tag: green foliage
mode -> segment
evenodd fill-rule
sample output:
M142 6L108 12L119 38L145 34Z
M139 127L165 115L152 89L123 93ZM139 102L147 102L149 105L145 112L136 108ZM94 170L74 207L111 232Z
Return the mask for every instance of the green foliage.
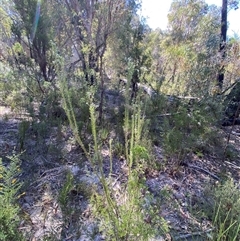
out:
M112 178L106 179L103 173L101 175L101 181L104 192L103 196L96 193L93 197L92 200L95 215L100 219L100 228L104 233L108 240L146 240L155 235L158 229L153 225L160 222L164 231L166 231L163 218L155 219L156 223L147 222L146 219L150 215L153 221L153 216L156 215L152 206L147 207L147 204L149 197L141 195L144 188L143 181L139 178L143 172L143 164L147 162L149 158L148 150L143 145L143 131L145 122L142 111L142 104L136 97L136 101L130 108L130 96L128 91L126 91L125 104L124 125L123 127L125 139L125 153L128 171L127 181L125 184L121 184L120 193L118 193L111 186ZM95 151L99 151L97 143ZM90 118L94 118L93 113ZM95 129L95 125L93 122L93 128ZM130 74L132 69L130 67Z
M40 122L37 123L35 121L32 125L32 131L35 136L36 136L37 140L39 143L43 142L44 138L47 136L49 129L49 128L48 124L44 121Z
M192 1L183 1L179 0L172 3L168 17L169 23L169 29L162 39L161 43L158 48L161 54L161 62L165 63L163 68L159 67L162 72L164 79L160 90L168 94L183 95L202 96L211 89L213 85L213 81L216 77L215 74L217 70L220 59L216 57L217 55L219 44L220 11L215 7L210 7L203 1L196 0Z
M158 230L155 225L160 225L163 231L167 232L164 226L166 224L164 220L159 217L156 210L151 207L147 207L147 201L149 197L143 197L141 191L144 187L140 184L137 171L131 173L126 186L123 186L121 196L116 199L112 199L110 204L106 196L102 196L95 194L92 199L92 202L94 206L94 212L96 216L100 218L100 230L103 231L106 236L107 240L147 240L151 237L155 235L156 230ZM111 196L115 196L116 194L110 186L108 186ZM152 220L148 223L149 218Z
M240 236L240 194L239 190L238 185L234 183L234 181L230 179L223 184L218 186L215 190L213 195L214 199L214 208L212 218L213 224L216 229L213 234L213 240L222 241L234 241L239 240Z
M236 161L234 160L238 159L238 151L235 147L230 144L226 146L225 150L225 154L224 154L226 159L230 160L231 161Z
M36 83L32 81L31 77L27 76L25 72L19 72L13 68L8 64L3 65L5 66L0 67L2 74L0 74L0 88L1 94L2 99L1 100L3 104L10 107L12 111L17 114L19 113L21 114L27 110L31 117L35 118L34 107L34 100L38 100L39 96L39 92L38 87Z
M63 107L65 111L71 128L73 132L74 137L82 149L86 157L90 160L89 156L88 151L85 145L84 138L82 137L82 133L83 125L85 128L85 124L78 119L79 115L78 115L79 110L78 108L74 108L74 98L72 98L77 96L73 95L72 96L73 90L74 89L68 88L65 78L64 80L65 75L63 74L61 81L61 88L60 90L62 95L63 101ZM90 91L84 94L86 98L88 95L91 95ZM84 106L86 105L86 101L88 105L88 100L87 97L84 102ZM83 103L82 101L85 99L80 98L81 102L79 103ZM81 105L77 107L81 108ZM89 118L88 114L87 118ZM82 117L86 118L86 116Z
M23 151L24 149L24 145L27 131L28 131L30 124L29 122L24 120L23 122L22 120L21 124L20 122L18 127L19 143L19 147L20 151Z
M116 157L121 157L124 153L124 145L118 141L117 141L113 143L113 148L112 152L113 150L113 155L118 156Z
M183 160L186 154L190 152L215 152L219 151L221 146L221 142L219 142L219 138L214 125L218 117L218 112L220 108L215 105L207 101L202 101L201 103L197 102L195 104L189 105L180 104L180 106L166 118L164 122L163 143L165 150L167 154L173 157L177 157L178 161Z
M74 178L72 174L70 173L72 172L67 172L66 176L66 180L63 186L59 192L58 199L59 202L63 211L66 210L66 209L68 205L70 191L73 189L74 185Z
M0 20L0 42L3 37L10 37L11 35L11 28L12 20L10 16L8 16L7 12L7 8L6 8L8 4L7 1L5 1L1 0L0 5L1 3L0 12L1 17Z
M177 0L172 2L169 16L169 28L164 32L160 30L152 31L137 14L140 1L95 1L90 5L85 1L74 1L20 0L8 1L2 0L0 8L0 45L0 92L2 96L1 103L8 105L13 110L23 111L25 107L33 121L31 129L34 137L41 148L45 148L53 156L61 154L54 144L45 145L45 140L51 130L51 125L57 125L59 129L68 121L75 139L83 151L86 158L90 163L102 186L102 192L88 190L88 184L83 182L76 184L73 176L69 171L66 175L66 180L59 193L58 199L63 210L69 207L69 194L73 191L80 193L87 199L91 196L95 215L101 224L101 229L110 240L146 240L155 234L156 229L168 230L166 223L158 214L158 208L149 203L152 197L144 194L145 190L143 177L146 166L153 165L155 160L151 155L152 142L148 129L158 144L164 147L165 153L181 162L189 152L195 152L200 159L207 151L214 155L218 146L221 151L221 143L215 123L220 119L220 100L208 97L214 85L219 62L218 52L219 44L220 12L218 8L207 5L203 0L193 0L189 1ZM214 194L220 199L216 205L213 220L218 229L220 239L239 230L239 225L232 208L225 209L225 217L221 211L230 200L223 200L226 190L221 189L222 194ZM116 101L109 110L104 105L104 94L111 84L116 83L121 77L128 79L125 90L114 95L126 100L116 106ZM239 43L231 41L231 48L226 55L229 62L226 67L227 87L239 74L238 61ZM126 162L125 182L119 182L120 194L115 190L113 185L114 154ZM13 236L18 218L10 217L18 212L17 207L12 204L4 216L0 216L0 220L6 220L6 215L11 218L6 227L15 227L9 231ZM19 138L20 150L24 149L30 122L22 121L19 125ZM146 83L154 89L151 97L145 95L135 86L134 95L129 89L138 83ZM109 144L110 173L106 173L102 151ZM202 99L194 103L188 103L180 97L167 96L160 92L184 96L189 95ZM97 112L102 106L104 125L99 126ZM1 177L1 195L6 197L8 192L2 193L6 178ZM230 149L226 149L226 157L234 159L235 155ZM12 167L1 166L1 170L9 171ZM11 18L7 16L8 11L12 13ZM232 235L233 240L240 237ZM103 95L99 98L101 90Z
M60 95L59 93L56 93L56 91L48 90L48 93L42 102L39 107L39 110L38 119L41 121L47 122L49 125L54 126L59 126L66 123L67 118L66 114L64 110L61 106L60 101L61 100Z
M18 215L20 210L20 209L17 203L17 200L19 196L19 191L21 187L21 184L18 179L20 172L19 166L20 164L19 160L17 156L12 156L14 157L9 157L11 161L7 166L3 163L0 158L0 197L1 195L0 204L0 241L22 240L21 234L19 233L18 228L19 223L20 219Z
M22 45L18 42L16 42L13 46L12 48L15 54L22 54L23 53L23 49Z
M14 111L19 110L17 111L21 110L22 106L23 99L21 94L20 91L14 90L13 90L9 96L5 99L5 103L11 107L11 110L16 110Z
M96 191L96 189L97 189L95 185L90 184L84 181L79 181L81 182L77 182L74 187L76 192L77 193L84 197L85 199L89 200Z
M96 105L93 98L95 95L94 89L91 89L87 92L85 102L88 105L92 138L90 145L90 151L87 150L83 141L81 133L78 127L78 113L75 112L72 90L67 88L66 84L63 79L61 91L64 99L64 107L68 117L70 125L73 131L74 136L87 158L90 162L102 186L103 192L100 194L96 192L92 197L92 203L95 215L100 221L101 229L109 240L132 240L136 237L141 240L145 240L154 235L156 230L152 227L150 223L146 223L145 218L147 212L144 208L146 200L144 198L141 191L143 187L142 181L139 178L143 172L143 165L149 158L148 149L143 145L144 129L145 121L143 117L142 104L137 97L136 102L131 104L130 91L126 91L125 96L124 122L123 131L125 140L124 147L124 153L126 157L128 171L127 182L121 186L122 193L120 198L112 186L112 180L111 176L107 177L103 167L103 158L101 152L102 145L107 143L102 141L107 138L108 132L104 129L98 130L96 111ZM129 70L129 79L134 70L134 65ZM112 171L112 159L110 155L110 168ZM110 140L110 152L112 143Z

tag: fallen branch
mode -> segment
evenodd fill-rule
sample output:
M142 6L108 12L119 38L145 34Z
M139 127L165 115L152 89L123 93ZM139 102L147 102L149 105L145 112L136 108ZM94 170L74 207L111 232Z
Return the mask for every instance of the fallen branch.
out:
M232 131L232 135L239 137L240 137L240 133L239 133Z
M164 114L156 115L156 117L160 117L171 116L177 115L183 113L181 112L178 112L174 113L168 113Z
M225 163L234 168L240 170L240 167L236 165L233 163L226 161L224 161Z
M213 178L219 181L220 181L220 178L216 176L216 175L212 173L207 170L197 166L186 163L182 163L182 165L193 169L197 171L203 172L203 173L207 174Z

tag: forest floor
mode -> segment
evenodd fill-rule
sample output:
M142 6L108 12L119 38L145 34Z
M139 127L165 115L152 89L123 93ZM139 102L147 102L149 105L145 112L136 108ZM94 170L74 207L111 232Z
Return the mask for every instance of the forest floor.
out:
M9 155L20 154L21 166L22 173L20 178L23 183L23 190L25 194L19 199L22 219L19 229L24 232L28 241L53 240L68 240L72 241L105 240L104 236L98 230L98 224L94 218L89 200L92 193L89 189L99 187L99 181L92 169L90 164L84 157L73 137L69 127L48 127L47 131L44 129L40 139L34 126L29 126L21 152L19 137L19 125L26 118L12 112L9 108L0 105L0 158L7 163ZM221 130L223 138L227 141L229 133L231 133L229 142L234 149L234 156L230 162L227 158L223 160L214 155L204 155L191 154L186 157L185 164L176 168L174 159L167 160L161 147L154 145L155 159L162 167L160 171L149 168L145 171L146 184L156 201L161 203L160 213L158 214L166 220L170 228L170 232L164 237L159 237L151 240L200 240L204 241L213 228L211 223L202 211L207 206L212 204L212 200L206 193L219 182L229 176L239 183L240 178L240 126L225 127ZM59 201L59 192L66 181L67 171L73 175L78 187L74 186L68 194L68 200L71 204L70 209L64 210ZM116 190L126 176L124 157L113 156L113 179ZM109 172L109 150L107 146L101 151L104 158L104 171ZM46 237L55 237L51 239Z

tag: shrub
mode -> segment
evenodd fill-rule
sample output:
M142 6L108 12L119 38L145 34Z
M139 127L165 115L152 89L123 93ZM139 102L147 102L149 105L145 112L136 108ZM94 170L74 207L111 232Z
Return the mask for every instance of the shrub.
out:
M74 185L74 178L70 171L68 172L67 172L66 176L66 180L64 184L59 193L58 200L60 204L63 211L64 211L68 208L67 207L69 196L69 194Z
M209 152L213 152L221 143L219 141L219 137L214 126L217 122L218 114L218 110L212 110L213 106L212 106L206 101L201 101L200 103L198 102L191 105L181 104L175 112L166 117L164 121L163 139L163 143L166 153L171 156L177 157L180 163L184 159L185 155L190 152L200 152L204 151Z
M233 241L240 240L240 192L238 186L230 179L223 184L218 186L214 192L214 201L215 199L213 214L212 218L215 229L213 236L215 238L212 240L223 241Z
M21 183L18 180L18 176L20 171L19 166L19 160L17 156L12 156L14 157L10 157L10 162L8 166L4 165L1 158L0 161L0 197L1 195L0 202L0 241L22 240L22 237L18 230L18 226L20 219L18 215L20 210L20 209L17 203L17 200L19 196L19 191L21 187Z

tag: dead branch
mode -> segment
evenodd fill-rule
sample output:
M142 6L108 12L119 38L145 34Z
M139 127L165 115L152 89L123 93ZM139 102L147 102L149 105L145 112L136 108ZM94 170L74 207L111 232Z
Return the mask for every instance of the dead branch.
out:
M220 181L220 178L219 178L214 174L203 168L193 165L186 163L182 163L183 166L186 166L195 170L198 171L202 172L206 174L219 181Z

